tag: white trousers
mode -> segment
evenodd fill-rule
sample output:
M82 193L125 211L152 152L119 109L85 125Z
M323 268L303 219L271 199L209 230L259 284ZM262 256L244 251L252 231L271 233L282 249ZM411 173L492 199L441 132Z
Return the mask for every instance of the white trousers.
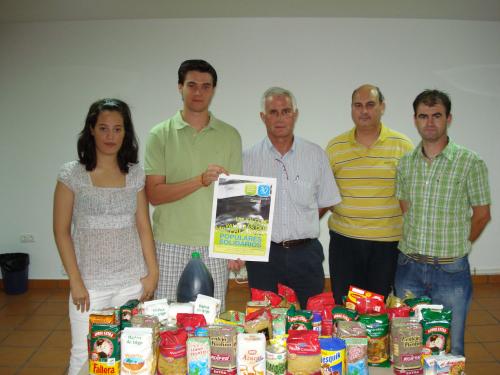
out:
M71 295L69 297L69 315L71 328L72 344L69 370L68 375L77 375L81 368L88 359L87 336L89 332L89 318L90 312L110 307L120 306L129 300L133 299L137 299L141 296L143 284L139 283L132 286L121 289L93 290L88 290L90 298L90 310L87 312L80 312L73 303Z

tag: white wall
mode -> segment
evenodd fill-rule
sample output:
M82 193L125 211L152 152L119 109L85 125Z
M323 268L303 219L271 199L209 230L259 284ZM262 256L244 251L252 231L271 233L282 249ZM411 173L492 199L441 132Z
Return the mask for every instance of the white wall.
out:
M500 175L498 170L500 127L498 123L498 108L500 100L500 22L393 19L337 19L333 18L243 19L191 19L30 23L4 24L0 26L0 177L0 252L25 251L31 254L30 278L41 279L62 278L61 266L53 240L51 226L52 194L59 165L76 157L76 139L89 105L95 99L110 96L120 97L130 104L142 146L151 127L175 112L181 106L176 86L178 64L186 58L203 58L214 64L220 76L218 91L212 105L214 114L239 128L246 148L266 134L258 116L260 94L271 85L282 85L294 91L298 99L300 114L296 133L325 147L329 139L352 126L349 107L351 90L367 81L379 85L387 98L386 124L407 134L417 143L418 137L412 123L411 101L424 88L439 88L451 93L454 121L450 131L454 140L479 152L489 165L493 202L500 200ZM499 229L497 215L493 206L493 220L475 245L471 258L472 265L478 273L500 273L500 256L495 239ZM36 243L20 244L20 233L33 233ZM326 250L328 245L328 230L323 219L321 239Z

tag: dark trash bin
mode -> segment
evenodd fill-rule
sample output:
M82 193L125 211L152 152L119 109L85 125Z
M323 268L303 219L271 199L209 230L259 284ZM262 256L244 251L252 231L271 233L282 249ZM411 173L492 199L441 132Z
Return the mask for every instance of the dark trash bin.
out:
M5 253L0 255L0 265L4 289L7 294L21 294L27 291L28 287L29 254L23 253Z

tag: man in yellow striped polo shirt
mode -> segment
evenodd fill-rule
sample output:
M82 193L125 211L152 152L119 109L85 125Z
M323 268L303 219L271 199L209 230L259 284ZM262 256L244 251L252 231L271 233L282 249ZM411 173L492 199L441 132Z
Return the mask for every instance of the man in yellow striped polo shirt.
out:
M334 207L328 223L330 229L329 266L332 290L337 303L341 303L342 299L347 293L350 284L386 296L390 293L396 268L397 258L399 252L397 246L402 232L402 213L395 192L395 179L397 163L402 156L413 149L413 145L408 137L385 126L381 121L385 108L384 98L379 88L365 83L352 93L351 115L355 125L353 129L338 136L329 142L326 151L343 200Z

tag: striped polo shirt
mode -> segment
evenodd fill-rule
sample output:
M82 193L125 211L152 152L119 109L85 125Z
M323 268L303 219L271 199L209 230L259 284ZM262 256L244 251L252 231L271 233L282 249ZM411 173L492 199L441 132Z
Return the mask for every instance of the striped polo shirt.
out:
M341 203L335 206L328 222L330 230L345 236L358 239L378 241L397 241L401 238L402 226L402 213L397 199L395 195L395 181L397 164L402 156L413 149L413 145L410 139L403 134L390 129L382 124L380 134L376 142L371 147L366 147L355 140L355 128L338 136L329 142L326 150L342 199Z

